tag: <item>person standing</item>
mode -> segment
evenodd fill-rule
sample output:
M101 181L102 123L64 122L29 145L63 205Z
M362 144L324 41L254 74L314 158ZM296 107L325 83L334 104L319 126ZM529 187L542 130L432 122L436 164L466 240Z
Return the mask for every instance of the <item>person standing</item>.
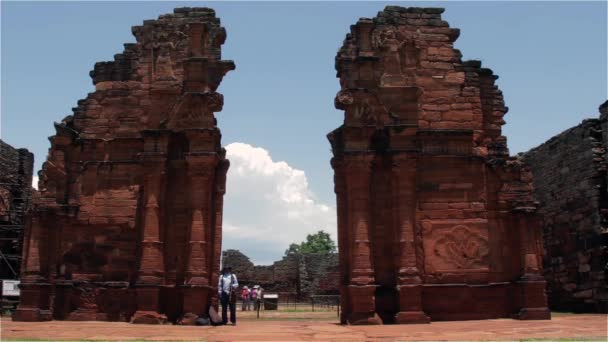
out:
M242 311L246 311L249 310L249 301L250 291L247 286L244 286L241 292L242 307Z
M262 306L264 303L264 290L261 286L258 288L257 295L258 307ZM264 310L266 309L264 308L263 308Z
M257 291L258 286L256 284L252 289L250 293L250 299L253 305L253 310L256 311L257 311L257 299L258 289Z
M222 308L222 321L225 326L228 321L227 312L228 306L230 310L230 320L233 325L236 325L236 291L238 287L238 281L236 275L232 271L232 267L224 267L219 278L218 288L218 292Z

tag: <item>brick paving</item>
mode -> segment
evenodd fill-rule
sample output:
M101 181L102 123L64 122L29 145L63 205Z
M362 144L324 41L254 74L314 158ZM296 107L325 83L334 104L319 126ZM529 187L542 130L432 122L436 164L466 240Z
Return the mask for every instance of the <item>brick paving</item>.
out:
M414 325L358 326L345 326L336 324L335 318L318 314L310 319L293 317L287 320L271 319L256 320L248 314L235 326L205 327L166 325L134 325L126 323L57 321L28 323L24 322L14 322L4 316L1 321L1 340L109 340L113 341L130 340L258 341L409 341L414 340L427 341L448 340L469 341L473 340L516 341L524 339L607 341L607 315L594 314L556 314L551 321L524 321L505 319L468 321L434 322L430 324Z

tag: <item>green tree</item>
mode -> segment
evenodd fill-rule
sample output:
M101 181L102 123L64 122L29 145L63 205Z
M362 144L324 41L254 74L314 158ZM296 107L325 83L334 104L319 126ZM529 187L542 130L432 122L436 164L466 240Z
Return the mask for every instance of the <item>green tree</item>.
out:
M306 240L300 243L301 244L292 243L289 247L285 252L285 255L303 254L314 253L325 254L336 253L336 245L334 241L330 237L329 233L320 230L316 233L307 235Z

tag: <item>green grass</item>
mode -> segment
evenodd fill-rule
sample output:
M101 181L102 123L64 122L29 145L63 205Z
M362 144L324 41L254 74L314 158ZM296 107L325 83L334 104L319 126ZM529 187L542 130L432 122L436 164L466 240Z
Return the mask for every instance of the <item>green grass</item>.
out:
M16 338L14 339L5 339L2 341L49 341L56 342L54 341L69 342L80 342L84 341L89 342L114 342L114 340L50 340L46 339L28 338ZM124 341L135 342L144 342L149 341L151 340L132 339L124 340ZM164 342L180 342L185 340L161 340ZM188 340L191 341L204 342L204 340Z
M312 312L316 313L321 312L319 313L330 312L335 312L335 310L326 310L318 309L314 311L313 311L310 309L280 309L282 310L274 311L275 312L284 313L282 312L289 313L299 312L314 313ZM263 311L260 312L263 313Z
M327 322L329 318L325 317L262 317L262 315L259 319L257 318L249 318L241 319L239 320L251 322L252 321L316 321ZM336 322L340 319L337 317L335 317L336 321Z
M602 342L606 341L606 337L575 337L571 338L542 338L522 339L519 341L523 342L544 341L560 342L591 341L602 341Z

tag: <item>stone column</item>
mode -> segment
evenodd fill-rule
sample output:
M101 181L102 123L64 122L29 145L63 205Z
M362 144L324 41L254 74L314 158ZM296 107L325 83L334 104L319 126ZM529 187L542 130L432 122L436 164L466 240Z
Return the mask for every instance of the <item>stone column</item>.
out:
M348 320L351 324L381 324L381 320L375 312L375 292L376 288L370 248L370 185L373 155L364 154L360 155L344 156L345 166L347 204L349 208L347 220L347 229L349 234L350 276L350 284L348 288L351 314Z
M209 301L210 292L212 288L209 282L209 269L208 258L210 257L208 240L211 235L212 197L212 185L215 179L215 173L218 160L216 153L192 153L186 157L188 168L188 177L191 181L190 191L191 197L191 221L188 241L184 290L183 301L183 312L198 315L204 312Z
M165 323L167 319L165 315L160 313L160 289L164 281L164 245L161 239L160 203L162 203L164 174L166 157L164 153L156 152L146 152L141 155L144 172L144 200L143 231L141 245L141 255L138 278L136 285L137 301L137 310L132 319L131 323L160 324Z
M523 274L516 286L521 297L521 308L516 317L523 320L550 319L550 312L547 306L546 286L546 282L544 278L541 274L541 263L540 258L542 245L540 233L540 219L533 213L529 213L522 212L518 213L512 213L517 216L514 219L520 229L520 234Z
M343 161L334 157L331 161L332 168L334 169L334 190L336 194L337 208L337 224L338 246L339 253L340 275L339 287L341 312L340 313L340 320L342 324L346 324L350 313L350 303L348 295L348 286L350 283L350 265L349 261L350 257L349 235L347 229L347 213L344 169L344 165Z
M374 22L370 19L362 18L357 22L356 28L357 28L356 35L357 33L357 39L360 56L366 56L373 55L372 46L372 40L371 33L374 27Z
M31 216L26 227L26 233L24 238L26 245L23 251L23 262L21 273L20 296L20 302L15 312L12 317L14 321L44 321L52 319L52 315L49 305L51 287L43 273L41 262L45 252L44 244L47 240L46 228L43 224L44 218L40 212L34 211Z
M222 235L223 213L223 199L226 192L226 178L230 163L227 159L223 159L219 163L216 174L216 179L214 199L213 203L214 205L215 218L214 227L212 234L213 240L213 244L211 250L211 258L210 262L212 273L210 278L211 280L210 287L215 286L218 282L220 270L220 261L222 250ZM211 291L211 303L217 308L218 302L217 291Z
M395 318L397 323L429 323L431 319L422 311L422 283L418 266L415 231L416 219L416 157L408 154L393 155L392 176L394 194L392 198L394 202L393 209L395 213L397 238L399 242L399 258L397 264L398 269L397 280L397 288L399 295L399 303L400 311Z

